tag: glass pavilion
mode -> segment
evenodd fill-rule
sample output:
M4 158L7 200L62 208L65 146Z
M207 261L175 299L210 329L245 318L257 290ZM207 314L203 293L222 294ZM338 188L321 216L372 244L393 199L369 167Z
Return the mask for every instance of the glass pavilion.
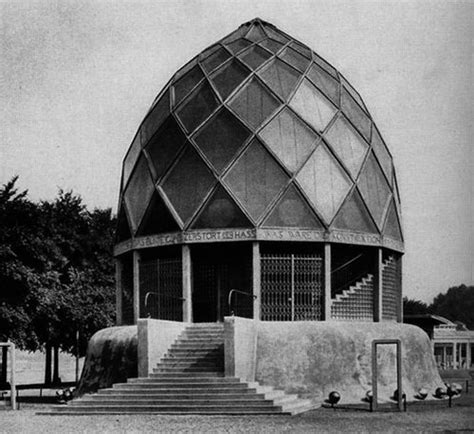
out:
M391 154L360 95L336 69L306 46L267 22L256 19L242 25L235 31L195 57L175 74L157 97L139 128L123 162L115 254L117 263L117 313L119 324L131 324L146 317L179 321L215 322L230 314L270 321L331 320L401 321L401 257L403 250L399 193Z

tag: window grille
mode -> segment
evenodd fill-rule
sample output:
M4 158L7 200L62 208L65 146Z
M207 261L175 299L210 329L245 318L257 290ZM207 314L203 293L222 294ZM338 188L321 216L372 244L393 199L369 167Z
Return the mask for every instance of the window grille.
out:
M395 257L391 256L385 260L383 264L382 277L382 320L398 320L398 306L400 302L400 279L399 262Z

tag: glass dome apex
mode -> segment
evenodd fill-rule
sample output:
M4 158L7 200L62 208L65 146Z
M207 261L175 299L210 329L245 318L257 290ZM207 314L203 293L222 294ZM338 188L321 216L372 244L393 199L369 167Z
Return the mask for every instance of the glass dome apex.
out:
M176 72L155 100L140 127L124 159L119 208L118 240L123 240L146 235L207 229L245 228L268 229L290 228L324 232L326 236L349 233L363 245L365 239L393 240L400 247L403 243L399 199L392 157L360 95L336 69L305 45L261 19L255 18L204 50Z

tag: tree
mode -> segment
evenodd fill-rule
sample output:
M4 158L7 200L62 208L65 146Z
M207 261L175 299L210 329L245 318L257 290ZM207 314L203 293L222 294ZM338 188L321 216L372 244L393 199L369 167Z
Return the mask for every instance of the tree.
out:
M431 313L431 311L428 305L420 300L410 299L406 297L403 297L403 311L404 315L408 315L427 314Z
M430 307L433 313L444 317L452 321L459 321L465 324L469 330L474 330L474 286L467 286L463 284L459 286L449 288L447 292L437 295L434 299Z

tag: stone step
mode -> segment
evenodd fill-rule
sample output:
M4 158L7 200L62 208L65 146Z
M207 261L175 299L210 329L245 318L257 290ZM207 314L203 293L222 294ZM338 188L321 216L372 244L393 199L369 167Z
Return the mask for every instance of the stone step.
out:
M179 367L160 367L162 366L158 367L156 373L161 373L184 372L182 373L191 372L205 372L210 374L211 376L214 372L215 373L223 372L223 368L219 369L215 366L208 366L196 367L192 366L186 367L183 366Z
M228 386L216 385L215 387L203 386L190 387L186 385L184 385L173 387L168 387L161 385L150 385L142 387L134 385L126 385L130 387L126 387L103 389L98 392L100 394L134 394L132 395L141 394L168 394L172 395L179 394L187 394L191 395L198 394L226 394L230 393L235 394L239 394L243 393L251 395L257 393L257 388L247 388L243 382L241 385L232 385Z
M163 399L170 400L168 399L183 400L211 400L251 400L272 399L270 398L266 398L266 394L252 393L238 393L228 392L219 394L213 393L195 393L191 394L187 393L147 393L146 395L142 394L125 393L105 394L105 393L86 396L81 398L81 400L117 400L124 401L128 400L133 401L151 399ZM274 398L279 399L280 397Z
M210 376L206 377L176 378L147 377L139 378L132 378L128 379L126 384L134 384L165 383L173 383L178 384L185 383L196 384L194 383L211 384L217 383L228 384L242 384L240 380L236 378L228 377L219 377Z
M175 410L176 411L162 409L158 410L152 408L127 410L123 408L107 409L103 410L90 408L80 408L55 406L51 411L38 412L37 415L60 415L64 416L97 415L124 415L129 414L152 415L160 414L173 415L227 415L231 416L250 415L291 415L292 413L270 407L261 409L257 408L247 409L243 408L235 409L226 409L222 408L210 410L211 409Z
M183 383L165 382L154 382L145 383L147 382L139 383L126 383L114 384L112 388L117 389L161 389L180 389L184 388L189 389L199 389L203 390L221 388L245 389L248 386L244 383L233 383L217 382L213 383L209 382L196 382L194 383L190 382L182 384Z
M84 399L73 401L69 404L75 407L80 406L113 405L149 405L172 406L199 406L203 405L210 406L231 406L229 405L243 406L247 404L249 407L257 405L270 407L274 405L273 402L262 397L254 398L256 397L248 398L243 397L235 398L225 398L221 397L205 398L201 398L193 397L193 399L174 399L171 397L143 397L140 399L133 399L131 398L125 403L123 399L119 399L113 396L108 397L101 397L101 399L85 400Z
M151 377L168 378L172 379L177 378L192 378L209 377L209 374L206 372L161 372L155 368L150 376ZM211 377L224 377L225 373L222 371L216 371Z

